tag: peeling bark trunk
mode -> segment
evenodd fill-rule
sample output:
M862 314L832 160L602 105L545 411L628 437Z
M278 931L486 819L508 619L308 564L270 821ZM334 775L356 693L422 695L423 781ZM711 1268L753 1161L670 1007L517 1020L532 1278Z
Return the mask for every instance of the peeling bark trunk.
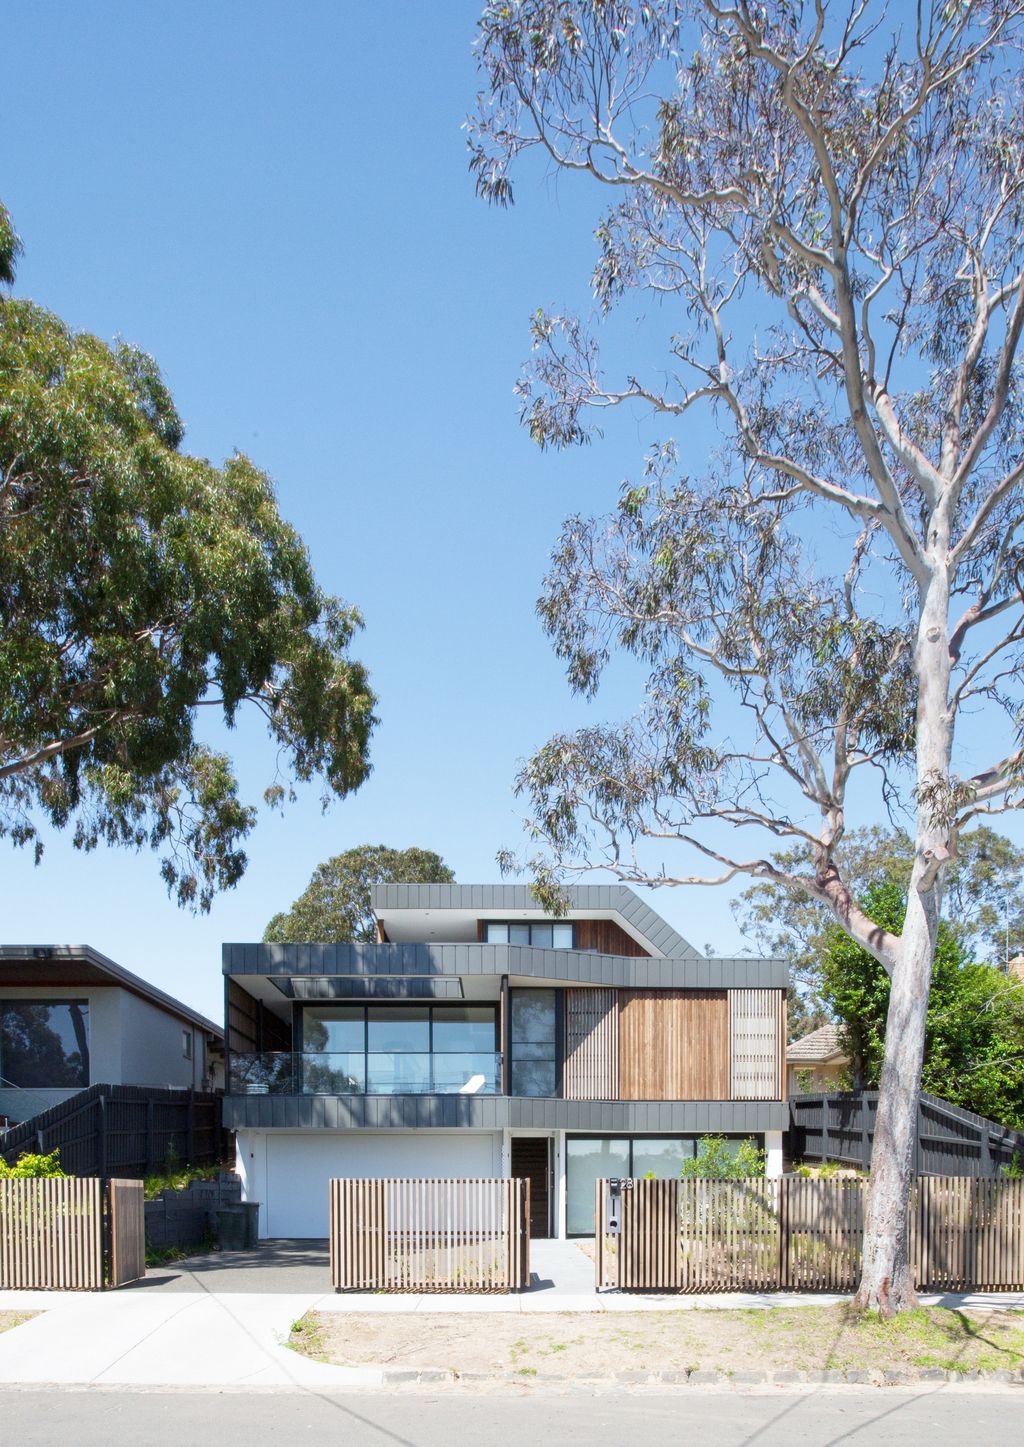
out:
M952 721L949 708L950 657L948 639L949 592L945 565L945 539L932 537L942 561L921 591L921 607L915 661L918 683L917 720L917 764L918 806L915 856L903 933L890 962L891 984L865 1225L861 1279L854 1305L889 1315L919 1304L908 1256L909 1200L914 1168L926 1017L938 927L942 862L948 857L949 827L943 815L920 796L937 784L948 783L952 741Z

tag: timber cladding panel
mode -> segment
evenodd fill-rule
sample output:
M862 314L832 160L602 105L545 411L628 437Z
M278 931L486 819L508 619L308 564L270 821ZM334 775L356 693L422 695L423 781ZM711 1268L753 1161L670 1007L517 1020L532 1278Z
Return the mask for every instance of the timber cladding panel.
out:
M618 1056L618 993L611 988L566 989L564 997L565 1049L563 1092L564 1098L578 1100L614 1100L618 1098L619 1073Z
M631 957L648 957L650 952L624 931L614 920L578 919L574 922L575 949L581 951L596 951L603 954Z
M729 1005L726 990L636 990L619 991L619 1097L623 1100L729 1100L730 1079Z
M730 1099L784 1099L785 1090L786 999L783 991L768 989L737 989L728 991L730 1051Z

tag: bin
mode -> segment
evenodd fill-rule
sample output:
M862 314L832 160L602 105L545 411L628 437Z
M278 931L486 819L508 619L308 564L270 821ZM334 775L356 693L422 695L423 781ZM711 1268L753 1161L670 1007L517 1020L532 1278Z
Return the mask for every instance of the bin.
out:
M218 1241L223 1250L243 1250L254 1249L258 1243L258 1222L259 1202L244 1202L221 1207L216 1211Z

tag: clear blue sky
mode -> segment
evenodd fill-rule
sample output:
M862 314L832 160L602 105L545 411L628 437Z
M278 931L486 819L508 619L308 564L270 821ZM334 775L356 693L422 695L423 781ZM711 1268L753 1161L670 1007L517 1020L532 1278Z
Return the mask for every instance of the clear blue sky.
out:
M512 212L494 212L474 197L461 126L479 85L470 51L478 10L475 0L391 4L178 0L173 4L37 2L5 8L3 196L26 243L17 289L106 339L120 334L158 358L188 426L187 448L217 460L241 448L275 477L282 511L307 537L321 582L361 606L368 625L358 644L381 698L372 779L358 795L321 816L314 789L282 816L265 815L250 840L248 875L203 918L180 913L164 894L154 857L102 851L85 858L54 837L38 870L25 853L0 854L4 940L90 943L219 1019L221 941L258 939L269 916L292 901L320 859L363 841L437 848L464 882L496 878L495 850L522 840L510 785L518 759L587 712L570 693L532 612L547 556L567 512L606 508L658 433L650 419L626 419L606 441L578 454L541 455L519 427L512 387L528 349L527 320L538 305L588 307L597 197L562 180L526 179ZM654 904L697 946L743 947L722 891L660 892ZM231 739L248 800L258 799L274 762L255 719L246 720ZM620 684L601 697L596 716L617 717L630 706Z

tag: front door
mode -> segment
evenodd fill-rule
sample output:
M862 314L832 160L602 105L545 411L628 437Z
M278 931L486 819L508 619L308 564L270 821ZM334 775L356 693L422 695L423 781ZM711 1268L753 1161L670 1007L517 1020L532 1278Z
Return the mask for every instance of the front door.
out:
M511 1174L513 1178L527 1178L530 1182L530 1238L547 1238L550 1234L549 1150L550 1142L548 1138L538 1137L514 1137L511 1142Z

